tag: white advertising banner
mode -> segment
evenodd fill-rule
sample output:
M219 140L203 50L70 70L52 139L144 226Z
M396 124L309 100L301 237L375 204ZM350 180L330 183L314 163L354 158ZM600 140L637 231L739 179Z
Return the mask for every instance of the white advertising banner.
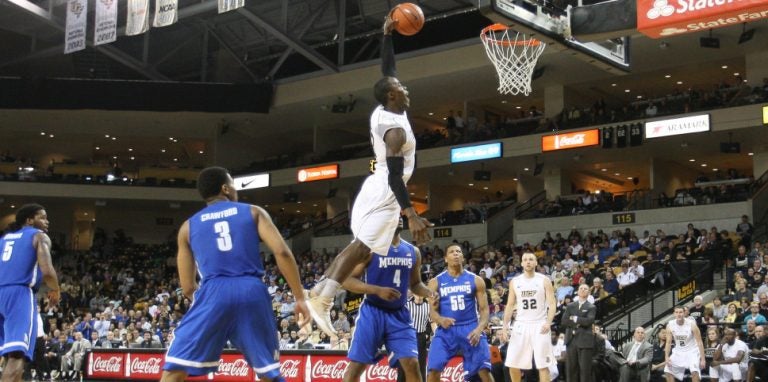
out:
M701 115L647 122L645 125L645 130L646 138L654 138L694 133L710 131L710 114Z
M245 0L218 0L218 13L222 13L237 9L243 7Z
M64 53L67 54L85 49L86 45L87 8L88 8L87 0L69 0L67 4L65 40L65 44Z
M234 178L234 182L237 190L243 190L261 188L268 187L270 182L270 173L261 173L263 174L258 174L242 176Z
M153 24L153 27L163 27L171 25L177 22L178 18L178 0L156 0L155 13Z
M128 0L127 7L127 21L125 34L128 36L138 35L146 32L149 28L149 0Z
M98 45L110 43L116 41L117 11L117 0L96 0L96 9L94 31L94 45Z

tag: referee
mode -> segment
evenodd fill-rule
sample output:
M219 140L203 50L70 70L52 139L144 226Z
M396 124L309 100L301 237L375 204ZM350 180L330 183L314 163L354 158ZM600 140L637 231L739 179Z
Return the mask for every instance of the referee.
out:
M420 296L414 295L409 291L410 297L406 304L411 316L413 326L417 332L418 360L422 382L426 382L426 369L427 343L431 329L429 322L429 304ZM397 382L405 382L405 374L398 362L398 373Z

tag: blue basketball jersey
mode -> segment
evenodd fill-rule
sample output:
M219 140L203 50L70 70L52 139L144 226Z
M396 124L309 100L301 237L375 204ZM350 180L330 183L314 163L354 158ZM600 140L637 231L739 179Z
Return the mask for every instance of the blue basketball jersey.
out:
M397 289L401 294L400 299L393 301L387 301L375 295L365 295L365 301L381 308L394 310L404 307L407 299L407 292L409 288L411 272L416 262L416 255L413 245L401 239L397 246L390 246L387 255L382 256L373 252L371 260L366 270L365 279L368 284Z
M478 320L478 316L476 306L476 293L475 274L467 271L466 270L456 277L451 276L447 270L437 275L438 289L440 296L439 315L455 319L455 325L477 324Z
M263 263L260 254L259 238L256 224L251 213L251 205L227 201L214 203L204 208L189 219L190 243L197 266L203 281L218 277L254 276L260 278L264 275Z
M18 285L36 288L39 284L41 280L41 273L37 264L37 256L36 251L33 245L34 236L38 233L43 231L30 226L26 226L17 231L5 234L0 240L0 252L2 257L0 261L0 286Z

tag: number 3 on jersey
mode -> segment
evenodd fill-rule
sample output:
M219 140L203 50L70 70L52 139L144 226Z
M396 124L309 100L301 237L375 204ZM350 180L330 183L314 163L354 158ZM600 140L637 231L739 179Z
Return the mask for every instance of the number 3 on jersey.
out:
M216 240L218 249L223 252L230 251L232 248L232 240L230 234L230 230L229 225L227 221L221 221L214 224L214 230L219 236Z

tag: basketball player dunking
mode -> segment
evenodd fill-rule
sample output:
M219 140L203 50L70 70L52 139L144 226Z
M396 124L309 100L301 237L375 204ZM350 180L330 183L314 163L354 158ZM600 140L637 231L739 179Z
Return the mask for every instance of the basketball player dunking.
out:
M433 301L430 317L438 326L429 349L427 364L429 382L439 382L442 371L450 359L462 351L464 369L467 373L465 380L478 376L482 382L492 382L489 344L483 331L489 320L489 311L486 293L485 282L478 276L463 269L464 256L460 244L451 244L446 248L445 257L447 269L429 281L428 288L439 293L439 298Z
M296 297L295 314L303 318L299 325L304 326L309 319L295 258L267 213L261 207L237 202L237 192L232 178L223 167L208 167L198 175L197 189L208 205L182 224L178 234L178 252L177 259L180 284L186 297L193 301L193 305L184 316L174 333L174 338L167 350L162 381L183 381L189 375L201 375L214 372L218 369L221 352L228 340L242 352L248 364L253 367L261 381L285 381L280 375L279 348L274 314L271 308L272 300L263 281L264 271L260 249L261 241L273 252L279 269ZM201 278L199 287L196 280L198 273Z
M366 366L375 363L377 354L383 343L389 354L389 365L394 368L399 362L405 374L405 382L418 382L422 381L418 360L418 346L415 328L411 324L411 316L406 307L407 292L409 288L414 294L424 297L433 297L433 293L420 279L421 258L419 250L411 244L401 239L399 235L400 226L397 230L386 255L373 254L369 263L358 265L350 278L344 282L343 287L353 292L366 294L356 321L356 329L347 355L351 362L344 375L344 382L358 381ZM365 271L365 283L356 278Z
M665 360L667 361L664 370L667 382L672 382L676 379L683 380L687 368L690 372L692 382L699 382L701 377L700 370L706 366L706 359L703 344L699 330L694 320L690 320L685 317L684 309L681 305L674 308L674 314L675 318L667 324L667 338L665 346ZM675 348L671 348L673 340L675 344Z
M335 335L330 316L330 311L336 292L352 272L356 265L367 262L373 253L387 253L392 238L398 223L401 211L407 216L409 229L416 244L421 244L431 240L427 230L432 224L418 215L411 204L406 185L414 170L415 164L416 141L406 114L410 102L406 88L395 77L395 64L391 33L394 22L387 16L383 27L382 58L382 70L384 77L374 85L374 96L380 104L372 113L370 120L370 135L376 161L375 172L366 179L354 203L350 224L354 239L334 260L326 271L326 279L313 288L308 307L319 328L331 336Z
M550 328L556 312L556 302L552 284L547 276L536 273L537 261L536 257L533 253L527 252L522 257L523 274L515 277L510 281L508 299L505 309L502 325L502 336L509 339L508 351L505 365L510 368L510 374L512 382L521 382L521 369L532 369L532 358L538 370L540 381L550 381L550 367L556 364L550 336ZM509 332L509 328L512 317L513 309L516 309L516 316L513 324L511 338Z

